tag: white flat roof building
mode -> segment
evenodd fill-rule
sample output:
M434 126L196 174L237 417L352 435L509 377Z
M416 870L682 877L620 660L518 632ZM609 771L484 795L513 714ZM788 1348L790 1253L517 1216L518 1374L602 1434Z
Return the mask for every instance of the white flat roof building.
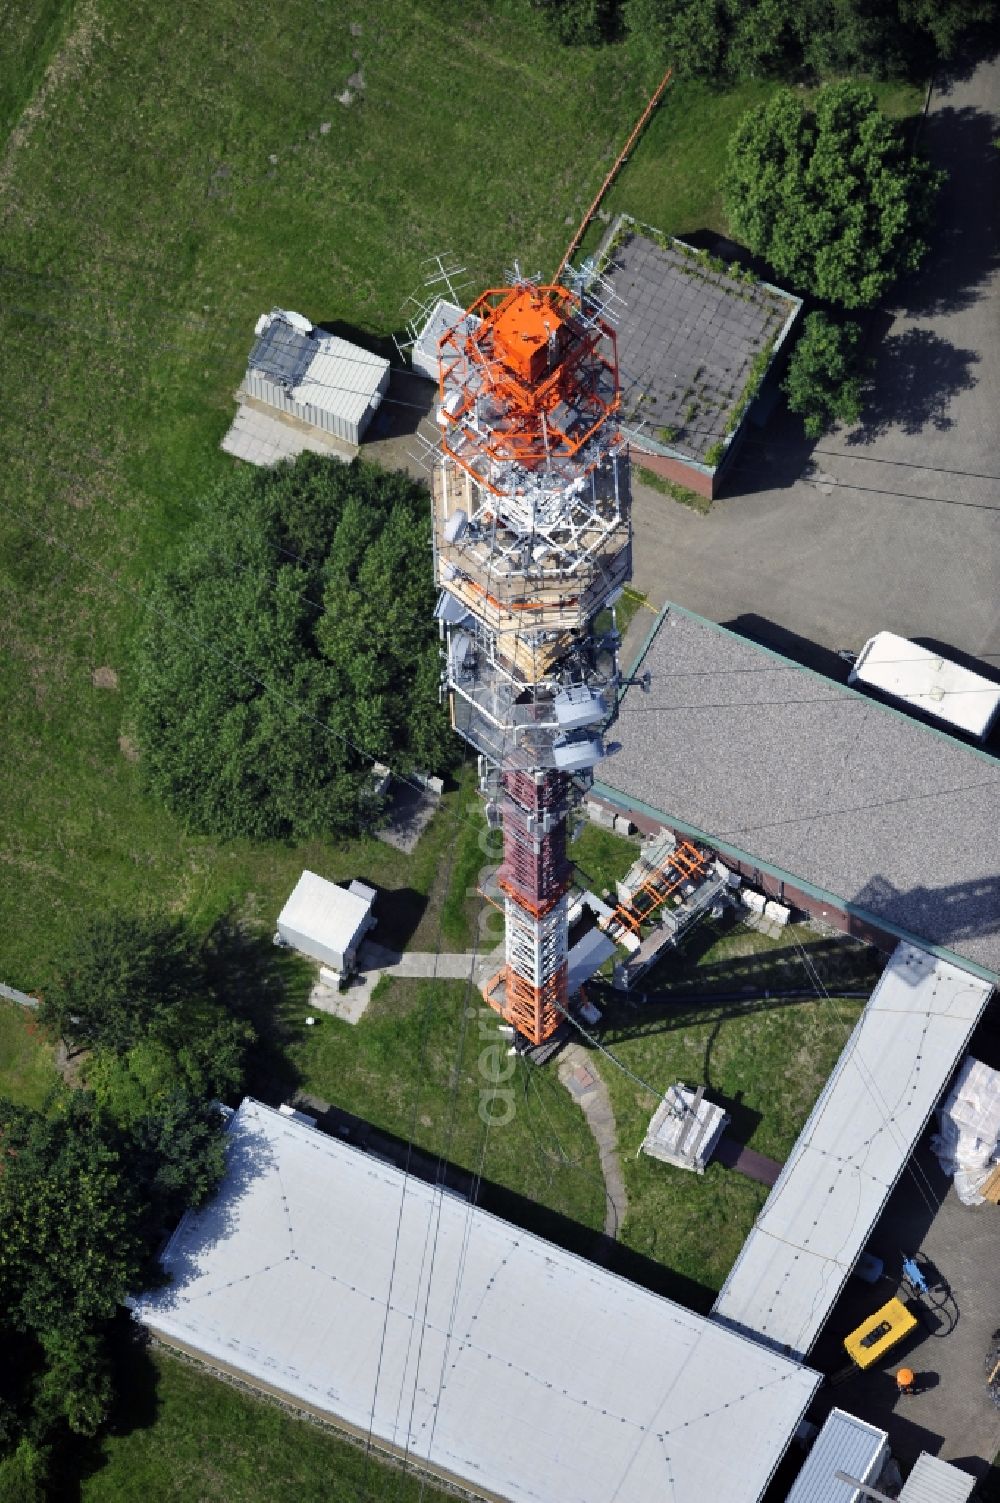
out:
M466 316L464 308L455 303L442 298L432 307L410 352L413 371L437 383L439 379L439 342L442 336L451 329L460 327L462 333L471 333L478 327L481 320L475 316Z
M852 666L848 681L872 687L980 740L987 736L1000 710L1000 685L926 648L890 632L881 632L867 641Z
M802 1360L808 1355L965 1047L992 993L992 984L907 943L898 944L787 1160L713 1307L712 1318Z
M375 890L359 882L353 882L348 889L305 869L277 920L277 933L285 944L341 972L347 972L353 967L361 940L375 922L372 910L375 898Z
M231 1118L228 1173L212 1204L183 1218L162 1256L172 1282L133 1301L135 1316L162 1337L268 1385L487 1497L528 1503L757 1503L818 1385L818 1375L764 1347L653 1294L364 1153L248 1099Z

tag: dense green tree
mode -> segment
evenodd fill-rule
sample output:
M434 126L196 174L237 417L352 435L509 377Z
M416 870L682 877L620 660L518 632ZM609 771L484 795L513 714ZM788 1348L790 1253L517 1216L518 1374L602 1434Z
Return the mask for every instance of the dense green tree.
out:
M97 1433L109 1411L113 1398L113 1385L103 1334L93 1330L80 1331L49 1328L39 1338L45 1362L35 1388L33 1429L43 1434L50 1434L62 1423L73 1434L90 1437Z
M69 1043L80 1048L99 1046L124 1053L158 1025L165 1025L172 1011L197 987L199 976L197 953L191 937L181 923L158 917L113 910L94 915L75 932L68 957L39 1011L40 1019Z
M561 42L573 45L597 44L613 35L618 25L618 0L534 0L535 7L542 13L550 28Z
M438 645L434 622L428 498L425 489L406 477L357 460L348 466L313 454L269 472L237 468L211 491L177 561L154 582L138 657L136 723L146 781L194 829L264 838L354 831L380 814L371 792L371 757L405 773L421 765L442 769L455 757L453 739L438 700Z
M857 422L862 412L861 379L858 361L862 329L855 323L837 324L821 311L808 316L791 357L783 386L790 409L803 417L804 428L808 437L817 438L836 420L848 423Z
M766 77L820 77L852 71L879 77L901 74L924 77L937 60L953 57L972 28L997 24L998 0L621 0L621 21L634 46L658 65L673 64L678 77L697 77L715 81ZM608 20L604 30L613 29L614 20Z
M0 1453L5 1453L11 1496L35 1497L30 1488L41 1474L36 1453L17 1444L25 1434L37 1445L57 1444L68 1432L91 1437L101 1427L114 1395L105 1341L111 1320L127 1292L141 1288L154 1274L153 1256L163 1236L187 1207L201 1204L216 1188L224 1167L223 1121L218 1110L179 1091L159 1102L156 1109L124 1126L99 1109L89 1092L77 1091L54 1098L43 1112L0 1102L0 1335L6 1360L0 1375Z
M0 1102L0 1302L9 1323L17 1330L33 1332L40 1337L59 1330L68 1336L84 1333L109 1318L139 1274L145 1254L137 1229L141 1204L134 1175L84 1093L74 1092L43 1113Z
M46 1477L47 1469L44 1456L28 1438L23 1438L11 1453L0 1457L0 1498L5 1503L42 1503L46 1496Z
M771 264L778 279L794 289L852 309L873 305L901 273L916 268L926 251L925 233L942 176L925 162L909 157L898 128L880 112L870 89L845 82L820 91L811 109L791 91L783 90L742 118L730 143L725 192L732 233Z
M142 1185L142 1203L139 1228L150 1247L175 1223L186 1209L200 1207L215 1192L225 1170L225 1141L222 1131L222 1117L215 1103L199 1101L182 1091L176 1091L150 1113L132 1123L127 1136L132 1172Z
M251 1025L244 1020L230 1017L208 1007L182 1007L169 1030L158 1030L123 1053L101 1048L86 1065L85 1080L99 1107L125 1127L159 1111L178 1091L196 1100L230 1099L238 1095L243 1085L247 1057L257 1038Z

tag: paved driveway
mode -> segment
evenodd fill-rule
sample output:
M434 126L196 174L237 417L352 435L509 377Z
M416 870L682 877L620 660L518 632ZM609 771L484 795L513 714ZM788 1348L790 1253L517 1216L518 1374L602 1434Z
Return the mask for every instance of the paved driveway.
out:
M925 270L901 288L899 308L873 320L869 346L877 361L874 397L861 428L835 433L814 446L802 440L799 422L783 414L746 444L729 490L706 519L636 487L636 585L658 602L670 598L718 622L743 624L779 646L793 646L763 621L827 648L858 646L878 628L939 641L1000 667L1000 442L997 431L1000 408L1000 153L991 142L1000 132L1000 59L935 89L922 145L951 175L940 203L939 230Z

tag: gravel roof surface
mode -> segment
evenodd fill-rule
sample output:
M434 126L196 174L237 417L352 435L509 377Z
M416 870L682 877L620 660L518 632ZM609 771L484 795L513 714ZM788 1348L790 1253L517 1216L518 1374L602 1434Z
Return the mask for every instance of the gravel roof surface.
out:
M916 940L937 945L1000 975L1000 762L676 607L668 607L642 661L652 674L650 693L628 689L614 733L621 748L601 764L599 789L641 803L705 836L825 892L878 921L886 921Z
M798 301L759 282L746 284L726 271L718 272L678 241L664 247L642 234L633 233L616 249L603 274L624 303L616 316L621 373L623 412L626 423L643 422L643 436L702 462L707 451L724 437L730 417L743 392L755 358L778 336Z

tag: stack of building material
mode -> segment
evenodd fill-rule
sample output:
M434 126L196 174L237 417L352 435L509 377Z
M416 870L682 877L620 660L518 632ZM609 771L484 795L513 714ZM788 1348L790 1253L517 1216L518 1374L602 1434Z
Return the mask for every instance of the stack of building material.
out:
M679 1084L670 1087L651 1120L641 1147L643 1152L675 1166L703 1173L730 1119L724 1108L706 1100L703 1085L695 1091Z
M946 1174L953 1175L957 1196L966 1205L978 1205L988 1199L994 1203L1000 1202L1000 1073L968 1055L961 1066L951 1090L939 1110L939 1131L932 1140L932 1146Z

